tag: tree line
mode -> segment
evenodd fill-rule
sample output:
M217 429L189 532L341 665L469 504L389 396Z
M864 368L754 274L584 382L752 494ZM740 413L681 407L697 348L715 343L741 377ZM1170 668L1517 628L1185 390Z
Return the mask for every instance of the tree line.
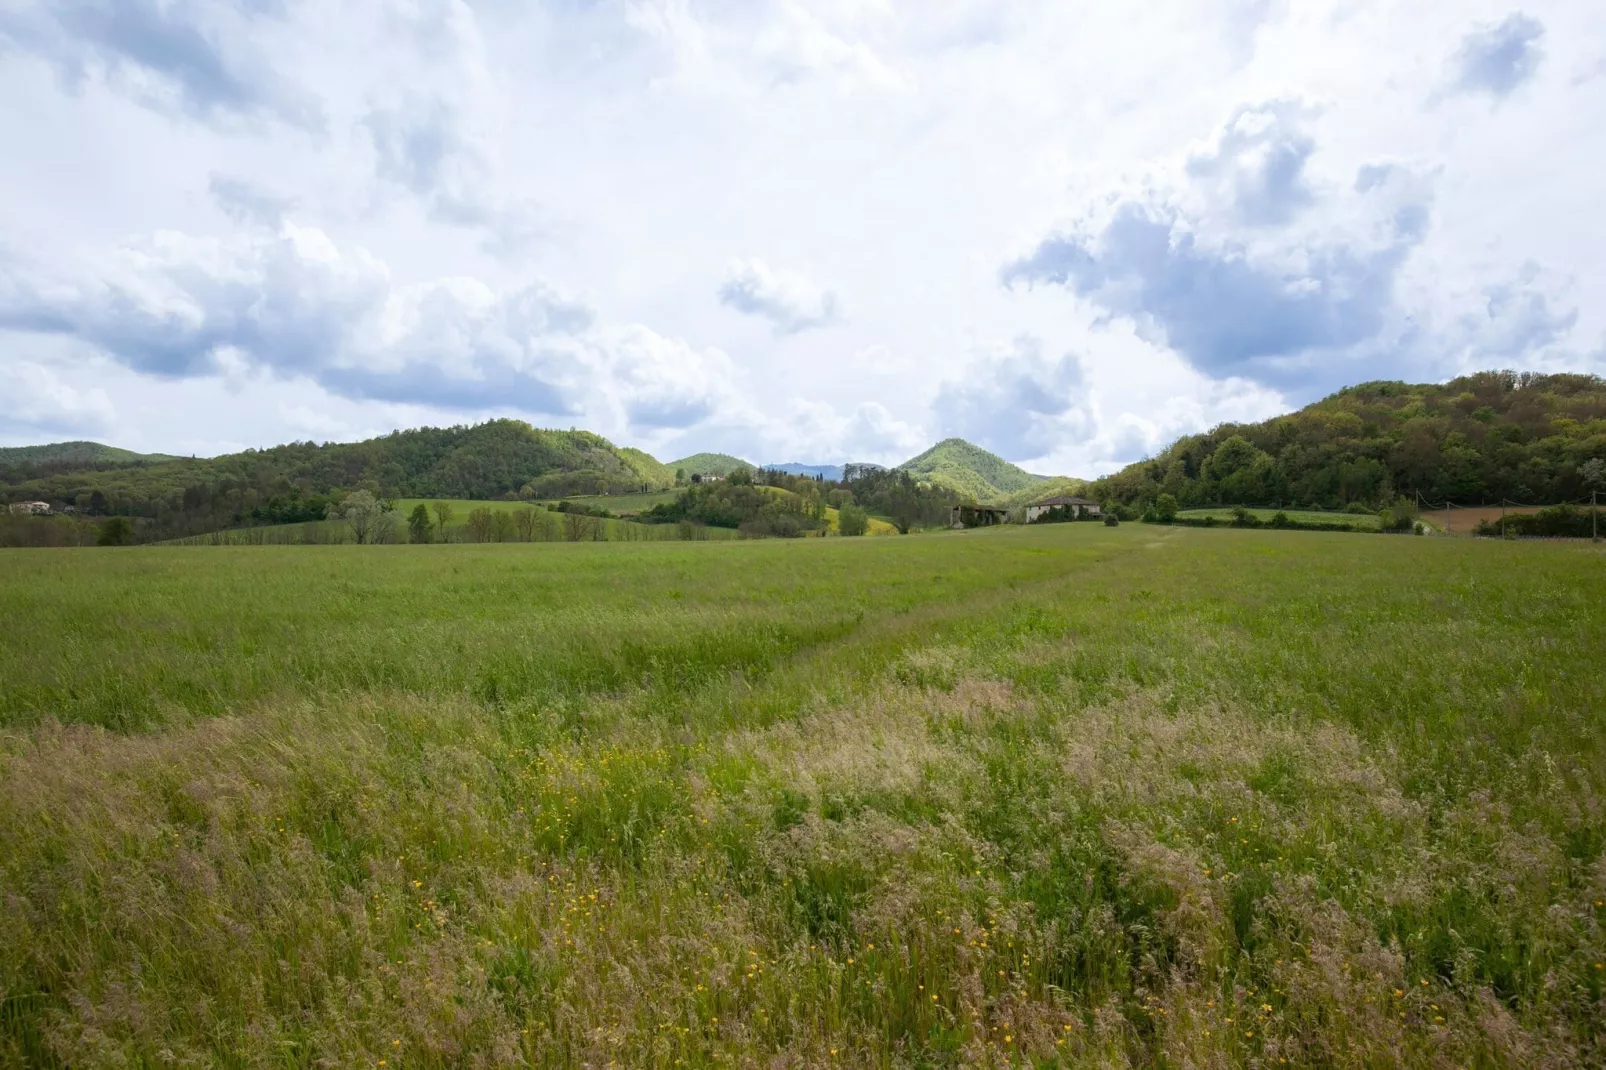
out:
M1368 383L1350 387L1299 411L1255 424L1224 424L1207 433L1183 437L1159 454L1095 481L1086 496L1107 502L1147 507L1166 494L1183 508L1228 504L1342 509L1353 502L1380 509L1402 498L1463 504L1496 503L1504 499L1544 505L1582 499L1592 490L1589 463L1606 457L1606 380L1590 375L1501 372L1479 372L1442 384Z

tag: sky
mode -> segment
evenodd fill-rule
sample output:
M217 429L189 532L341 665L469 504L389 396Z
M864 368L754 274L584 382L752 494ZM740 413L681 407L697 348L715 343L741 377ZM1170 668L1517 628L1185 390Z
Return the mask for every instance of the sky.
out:
M1364 379L1439 381L1482 367L1606 372L1606 24L1593 0L1551 2L1186 0L1080 6L1043 0L0 0L0 445L88 438L142 451L208 455L292 441L356 440L402 428L516 417L544 427L582 427L667 459L714 449L763 463L899 462L946 436L962 436L1038 472L1093 476L1159 451L1181 434L1282 413Z

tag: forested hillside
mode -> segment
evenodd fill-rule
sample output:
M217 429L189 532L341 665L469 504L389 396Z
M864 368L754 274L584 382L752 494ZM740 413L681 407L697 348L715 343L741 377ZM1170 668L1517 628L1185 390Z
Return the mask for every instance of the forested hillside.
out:
M363 488L383 498L493 499L510 494L542 498L670 487L674 473L641 451L619 448L589 431L542 431L515 420L498 420L479 425L399 431L385 437L350 444L297 443L208 459L182 459L120 467L72 467L28 461L0 467L0 494L11 500L42 499L87 515L120 515L145 518L145 526L164 536L192 534L241 523L294 521L321 514L324 495Z
M1606 380L1591 375L1483 372L1439 384L1372 382L1350 387L1301 410L1256 424L1220 426L1208 433L1184 437L1153 459L1140 462L1094 482L1088 496L1130 504L1150 502L1165 492L1182 506L1229 503L1311 505L1333 509L1355 501L1377 506L1401 496L1470 504L1507 500L1545 504L1583 498L1590 490L1591 461L1606 458Z
M1046 478L1029 473L993 454L962 439L950 438L898 466L899 470L907 471L917 480L945 487L978 502L992 502L1029 489Z
M15 447L0 447L0 468L19 465L74 467L98 467L167 461L177 458L162 454L143 454L94 442L74 441L42 445Z
M705 476L710 475L725 476L737 469L756 470L756 466L739 458L727 454L703 452L669 462L666 466L671 473L683 470L688 477L692 475Z

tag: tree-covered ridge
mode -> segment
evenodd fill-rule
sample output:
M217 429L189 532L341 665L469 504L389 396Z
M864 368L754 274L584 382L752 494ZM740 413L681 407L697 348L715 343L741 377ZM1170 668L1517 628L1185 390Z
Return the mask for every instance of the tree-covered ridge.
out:
M516 420L497 420L478 425L408 430L357 443L296 443L207 459L181 459L121 468L62 470L50 465L23 463L0 468L0 493L10 500L41 499L93 515L124 515L145 518L164 536L193 534L298 509L297 503L336 492L363 489L383 498L496 499L510 494L537 498L663 488L673 485L673 473L639 450L621 449L591 432L541 430Z
M749 462L727 454L711 452L703 452L669 462L666 466L672 474L683 469L688 477L693 475L704 476L714 475L722 477L737 469L757 470L757 466Z
M1591 489L1591 461L1606 457L1606 380L1593 375L1488 371L1461 377L1441 385L1379 381L1352 386L1296 412L1254 424L1224 424L1207 433L1183 437L1161 453L1094 482L1089 496L1131 504L1151 502L1170 493L1182 506L1227 503L1312 505L1330 509L1354 502L1376 505L1419 494L1426 501L1551 503L1584 498Z
M992 502L1029 488L1045 478L1025 471L992 453L959 438L948 438L897 467L901 470L907 471L917 480L943 486L978 502Z
M1031 505L1055 496L1078 496L1086 494L1089 486L1088 481L1074 477L1062 476L1053 476L1044 478L1010 494L1004 496L992 503L1011 507Z
M28 464L44 466L75 467L98 467L169 461L177 458L163 454L144 454L85 440L18 447L0 447L0 468Z

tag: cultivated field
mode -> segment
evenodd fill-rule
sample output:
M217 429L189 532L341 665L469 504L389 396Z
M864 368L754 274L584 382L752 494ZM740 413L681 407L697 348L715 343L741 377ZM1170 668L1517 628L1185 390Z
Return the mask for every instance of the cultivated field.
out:
M365 1066L1060 1065L1588 1066L1606 1063L1606 598L1606 553L1589 545L1066 524L901 538L671 543L7 551L0 564L0 1063L27 1065Z

